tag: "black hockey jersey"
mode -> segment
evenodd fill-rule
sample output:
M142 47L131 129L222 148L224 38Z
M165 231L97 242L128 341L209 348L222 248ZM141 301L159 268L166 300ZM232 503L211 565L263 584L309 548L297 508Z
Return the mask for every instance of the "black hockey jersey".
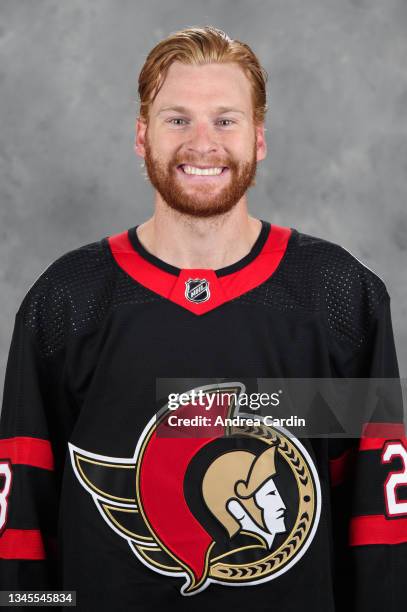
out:
M221 269L179 269L148 253L140 242L135 227L68 252L52 263L29 289L17 313L7 365L0 428L0 590L76 590L77 610L92 611L206 610L311 611L401 612L406 606L407 536L407 446L401 409L385 417L379 413L365 425L360 439L316 437L298 439L286 428L266 422L230 421L240 410L236 397L260 378L399 378L387 289L380 278L339 245L263 221L261 232L250 252L238 262ZM205 408L212 402L212 415L221 419L186 435L186 425L204 414L192 401L192 391L200 392ZM174 409L156 382L165 380L177 390L183 388L179 381L191 381L185 400ZM180 429L171 429L175 416L183 419Z

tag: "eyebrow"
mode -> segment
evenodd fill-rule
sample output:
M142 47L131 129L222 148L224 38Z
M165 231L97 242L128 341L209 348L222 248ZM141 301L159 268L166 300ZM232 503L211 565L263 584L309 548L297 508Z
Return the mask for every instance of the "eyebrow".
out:
M186 107L177 105L179 106L172 106L164 107L157 112L157 116L162 113L168 111L174 111L184 113L188 113L188 109ZM219 106L214 110L218 113L223 113L232 112L239 113L243 115L245 115L245 113L241 110L232 107L224 106Z

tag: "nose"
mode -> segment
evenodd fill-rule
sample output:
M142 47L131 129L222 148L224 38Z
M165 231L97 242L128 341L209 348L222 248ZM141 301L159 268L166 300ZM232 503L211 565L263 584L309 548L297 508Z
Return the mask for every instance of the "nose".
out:
M203 157L211 153L215 153L219 151L219 144L217 141L216 135L212 127L207 123L202 121L197 123L190 134L190 138L186 147L187 152L198 154Z
M283 500L280 495L279 498L279 505L280 503L279 511L282 510L286 510L286 505L285 505Z

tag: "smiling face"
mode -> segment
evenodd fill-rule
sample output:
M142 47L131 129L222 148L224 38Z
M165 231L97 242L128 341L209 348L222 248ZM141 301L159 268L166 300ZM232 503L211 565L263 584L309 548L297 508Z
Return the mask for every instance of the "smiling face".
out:
M197 217L209 217L225 213L233 208L244 196L248 188L254 184L257 162L265 158L266 150L263 124L259 126L254 125L250 82L240 67L236 63L214 64L199 66L185 65L176 61L170 67L163 85L150 108L148 125L138 118L135 151L144 158L148 176L160 198L172 208L182 213Z

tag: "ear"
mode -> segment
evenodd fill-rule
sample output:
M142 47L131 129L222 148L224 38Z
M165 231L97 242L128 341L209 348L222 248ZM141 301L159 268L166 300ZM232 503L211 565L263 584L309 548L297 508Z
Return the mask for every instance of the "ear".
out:
M141 157L145 158L145 137L147 126L147 124L145 120L137 116L136 125L136 132L134 144L134 149L135 153Z
M266 141L265 134L266 129L264 123L260 123L262 124L257 125L255 129L256 129L257 141L257 161L260 161L266 158L267 152L267 145Z

